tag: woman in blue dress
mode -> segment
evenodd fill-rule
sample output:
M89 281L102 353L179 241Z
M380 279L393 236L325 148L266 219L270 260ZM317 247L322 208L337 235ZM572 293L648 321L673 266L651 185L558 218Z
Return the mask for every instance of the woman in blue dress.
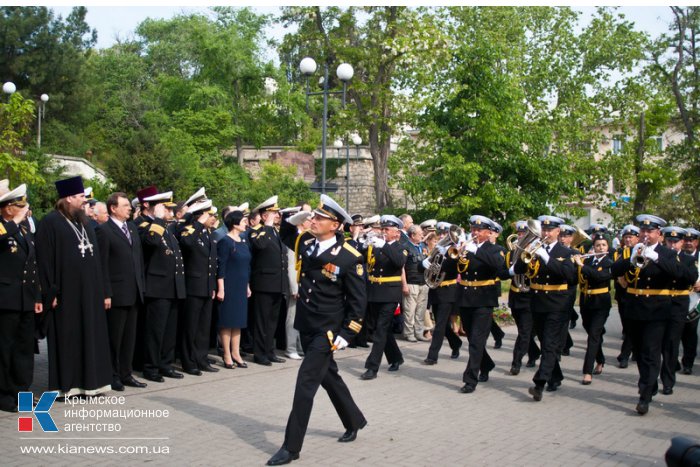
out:
M241 211L236 210L227 214L223 221L229 233L217 244L218 254L218 285L217 298L220 302L218 323L220 339L224 353L224 367L231 369L236 367L247 368L247 364L242 359L239 352L241 329L247 328L247 302L251 292L249 287L251 252L247 239L243 236L248 224L248 220Z

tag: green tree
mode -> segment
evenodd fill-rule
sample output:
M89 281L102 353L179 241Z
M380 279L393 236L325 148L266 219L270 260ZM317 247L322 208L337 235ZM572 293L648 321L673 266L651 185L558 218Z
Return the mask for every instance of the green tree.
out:
M23 154L23 148L29 134L34 118L34 105L32 101L24 98L17 92L11 95L7 103L0 103L0 177L8 179L13 186L22 183L43 183L44 181L38 170L37 164L26 158Z

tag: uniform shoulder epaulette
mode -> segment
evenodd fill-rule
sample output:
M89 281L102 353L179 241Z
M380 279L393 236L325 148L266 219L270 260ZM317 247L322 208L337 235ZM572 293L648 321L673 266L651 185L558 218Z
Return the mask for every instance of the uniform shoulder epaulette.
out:
M351 245L350 245L347 241L343 243L343 248L347 250L351 253L356 257L360 257L362 256L360 252L358 251Z
M188 227L185 227L182 233L182 236L188 236L194 233L195 231L194 227L190 226L186 226Z
M148 226L149 224L150 223L145 221L140 224L139 225L140 228L144 228Z
M253 230L258 230L262 228L263 224L259 224L251 228Z

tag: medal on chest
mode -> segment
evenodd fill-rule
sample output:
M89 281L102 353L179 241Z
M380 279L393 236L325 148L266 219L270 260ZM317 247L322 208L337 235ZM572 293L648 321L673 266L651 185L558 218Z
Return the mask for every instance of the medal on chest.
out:
M333 282L337 281L340 271L339 267L330 263L326 263L321 271L323 275Z

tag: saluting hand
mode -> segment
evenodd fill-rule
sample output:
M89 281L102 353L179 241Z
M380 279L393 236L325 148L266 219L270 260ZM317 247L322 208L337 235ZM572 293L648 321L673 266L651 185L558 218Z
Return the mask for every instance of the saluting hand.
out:
M16 215L13 217L13 221L18 225L25 220L26 217L29 210L29 206L28 204L21 208L20 208Z

